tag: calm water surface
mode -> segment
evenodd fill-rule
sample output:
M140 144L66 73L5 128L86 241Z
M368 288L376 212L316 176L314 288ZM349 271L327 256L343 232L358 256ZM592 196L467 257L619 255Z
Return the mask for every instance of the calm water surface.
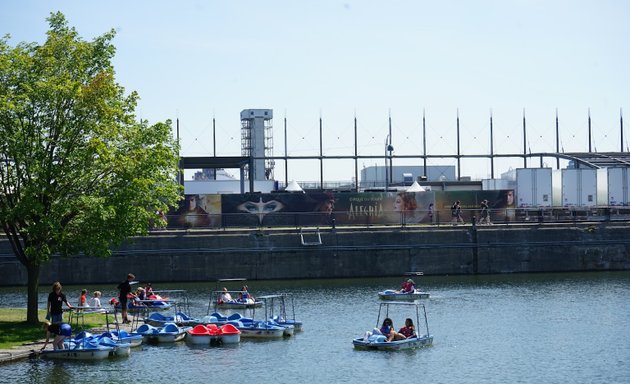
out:
M0 382L103 383L199 382L278 383L356 383L407 382L453 383L628 383L630 375L630 272L602 273L483 276L479 277L425 277L418 279L421 286L432 293L431 299L425 300L434 346L423 349L393 352L355 351L350 341L375 326L378 307L377 291L398 286L400 279L385 279L249 282L250 290L255 295L289 292L295 293L298 319L304 321L304 331L289 339L272 341L243 341L236 347L192 347L183 342L173 345L145 346L134 350L129 358L92 363L35 359L0 366ZM215 289L214 284L160 284L159 289L186 289L193 304L193 315L200 317L206 314L209 292ZM24 307L25 288L0 288L0 307ZM104 292L103 302L115 295L115 286L88 286L89 290L99 289ZM81 287L63 287L69 298L76 303ZM407 313L393 315L395 327L401 327ZM44 308L48 288L43 286L40 300Z

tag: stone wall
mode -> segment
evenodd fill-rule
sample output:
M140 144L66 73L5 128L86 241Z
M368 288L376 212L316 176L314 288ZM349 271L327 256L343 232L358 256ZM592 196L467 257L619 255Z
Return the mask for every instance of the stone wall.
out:
M219 278L242 277L252 280L265 279L338 278L387 276L398 276L409 271L423 271L426 275L583 271L630 270L630 239L627 235L630 226L623 223L536 225L434 227L325 229L320 230L321 245L303 245L303 240L307 243L318 243L318 236L311 231L301 236L299 230L185 231L159 231L146 237L136 238L119 248L108 259L79 256L68 258L56 257L42 268L40 284L49 284L57 280L66 284L111 283L120 281L130 271L143 281L163 282L170 281L212 281ZM26 271L13 255L6 238L0 236L0 286L26 285Z

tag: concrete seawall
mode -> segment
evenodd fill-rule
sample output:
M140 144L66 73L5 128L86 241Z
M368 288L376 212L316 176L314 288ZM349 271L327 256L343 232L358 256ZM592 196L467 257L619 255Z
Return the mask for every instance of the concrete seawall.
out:
M530 272L630 270L630 223L574 223L565 225L536 225L431 227L381 228L328 228L320 230L319 236L312 230L300 236L300 230L182 231L160 231L146 237L136 238L119 248L108 258L77 257L65 258L56 257L42 268L40 284L49 284L57 280L67 284L108 283L120 281L127 272L134 272L141 281L208 281L229 277L244 277L252 280L264 279L339 278L355 277L398 276L407 271L422 271L427 275L462 274L484 274ZM0 237L0 286L26 285L26 269L14 257L6 237Z

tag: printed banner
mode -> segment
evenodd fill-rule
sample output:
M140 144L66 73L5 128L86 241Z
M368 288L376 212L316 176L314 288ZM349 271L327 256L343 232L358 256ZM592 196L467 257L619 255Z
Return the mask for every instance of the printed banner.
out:
M369 192L359 193L348 192L334 193L330 192L310 193L260 193L209 195L186 195L178 210L168 215L169 226L182 228L286 226L379 225L431 223L439 222L446 223L453 221L470 223L474 215L478 220L482 213L482 204L486 204L489 217L498 221L513 220L514 214L514 190L493 190L487 191ZM459 200L459 210L454 206Z

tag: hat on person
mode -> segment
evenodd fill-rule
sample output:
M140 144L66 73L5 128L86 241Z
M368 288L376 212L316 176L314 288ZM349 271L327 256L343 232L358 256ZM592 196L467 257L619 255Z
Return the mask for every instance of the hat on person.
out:
M411 279L408 279L407 282L414 284L416 283Z

